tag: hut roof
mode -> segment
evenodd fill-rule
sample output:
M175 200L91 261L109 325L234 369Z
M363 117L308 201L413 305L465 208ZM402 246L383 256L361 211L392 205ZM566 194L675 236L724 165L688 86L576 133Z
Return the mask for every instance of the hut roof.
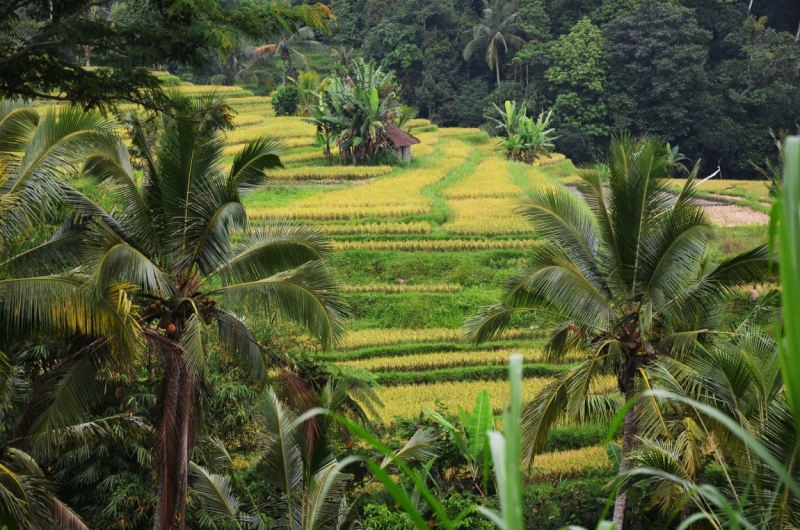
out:
M421 143L420 140L417 139L394 125L390 124L384 128L384 132L389 139L393 142L396 147L405 147Z

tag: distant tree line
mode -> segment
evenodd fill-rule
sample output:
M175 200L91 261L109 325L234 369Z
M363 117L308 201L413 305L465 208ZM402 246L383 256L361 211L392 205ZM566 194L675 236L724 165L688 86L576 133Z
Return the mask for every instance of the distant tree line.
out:
M338 24L330 36L322 39L330 48L351 49L395 72L404 102L420 108L420 115L446 126L479 126L493 103L502 106L505 100L516 101L535 113L552 107L557 137L556 149L580 163L591 163L607 152L610 132L624 129L636 135L652 133L677 146L690 158L703 158L705 171L721 166L723 177L757 177L752 163L762 164L765 158L776 154L770 132L793 131L800 120L800 44L797 39L800 3L788 0L538 0L409 0L392 4L391 10L378 0L330 0Z

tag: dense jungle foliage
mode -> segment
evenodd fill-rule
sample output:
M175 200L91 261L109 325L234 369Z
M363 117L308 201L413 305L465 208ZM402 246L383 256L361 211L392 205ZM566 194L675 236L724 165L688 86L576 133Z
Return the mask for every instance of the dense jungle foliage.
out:
M800 137L791 135L800 120L800 5L793 0L497 0L336 0L317 4L248 0L0 0L0 530L240 530L615 529L619 530L800 529Z

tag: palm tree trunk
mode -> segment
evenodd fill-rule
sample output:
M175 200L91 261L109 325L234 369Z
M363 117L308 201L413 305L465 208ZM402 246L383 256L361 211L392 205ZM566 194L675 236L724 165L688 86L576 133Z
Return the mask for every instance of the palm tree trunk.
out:
M154 530L183 530L185 526L185 513L188 490L188 476L189 462L193 445L193 428L194 382L179 352L174 351L164 351L165 365L165 372L157 405L159 410L159 418L156 443L156 452L158 463L158 500L155 517Z
M495 57L496 77L497 86L499 89L500 81L500 77L499 60L499 56Z
M619 469L620 476L628 470L630 466L629 459L630 453L634 449L638 427L635 406L631 406L626 413L623 422L623 436ZM639 364L639 357L632 351L623 375L622 384L626 402L631 402L635 397L635 379ZM627 492L619 491L616 497L613 517L613 521L616 530L624 530L626 505L627 505Z

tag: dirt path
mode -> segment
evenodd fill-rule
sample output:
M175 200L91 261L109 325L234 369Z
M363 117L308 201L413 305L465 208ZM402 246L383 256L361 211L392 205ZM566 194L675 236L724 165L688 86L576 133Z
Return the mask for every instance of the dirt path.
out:
M760 225L769 225L769 215L759 212L747 207L734 204L737 198L725 199L721 198L698 198L699 204L705 208L709 215L713 224L723 227L730 227ZM579 197L581 196L575 186L566 186L570 191Z

